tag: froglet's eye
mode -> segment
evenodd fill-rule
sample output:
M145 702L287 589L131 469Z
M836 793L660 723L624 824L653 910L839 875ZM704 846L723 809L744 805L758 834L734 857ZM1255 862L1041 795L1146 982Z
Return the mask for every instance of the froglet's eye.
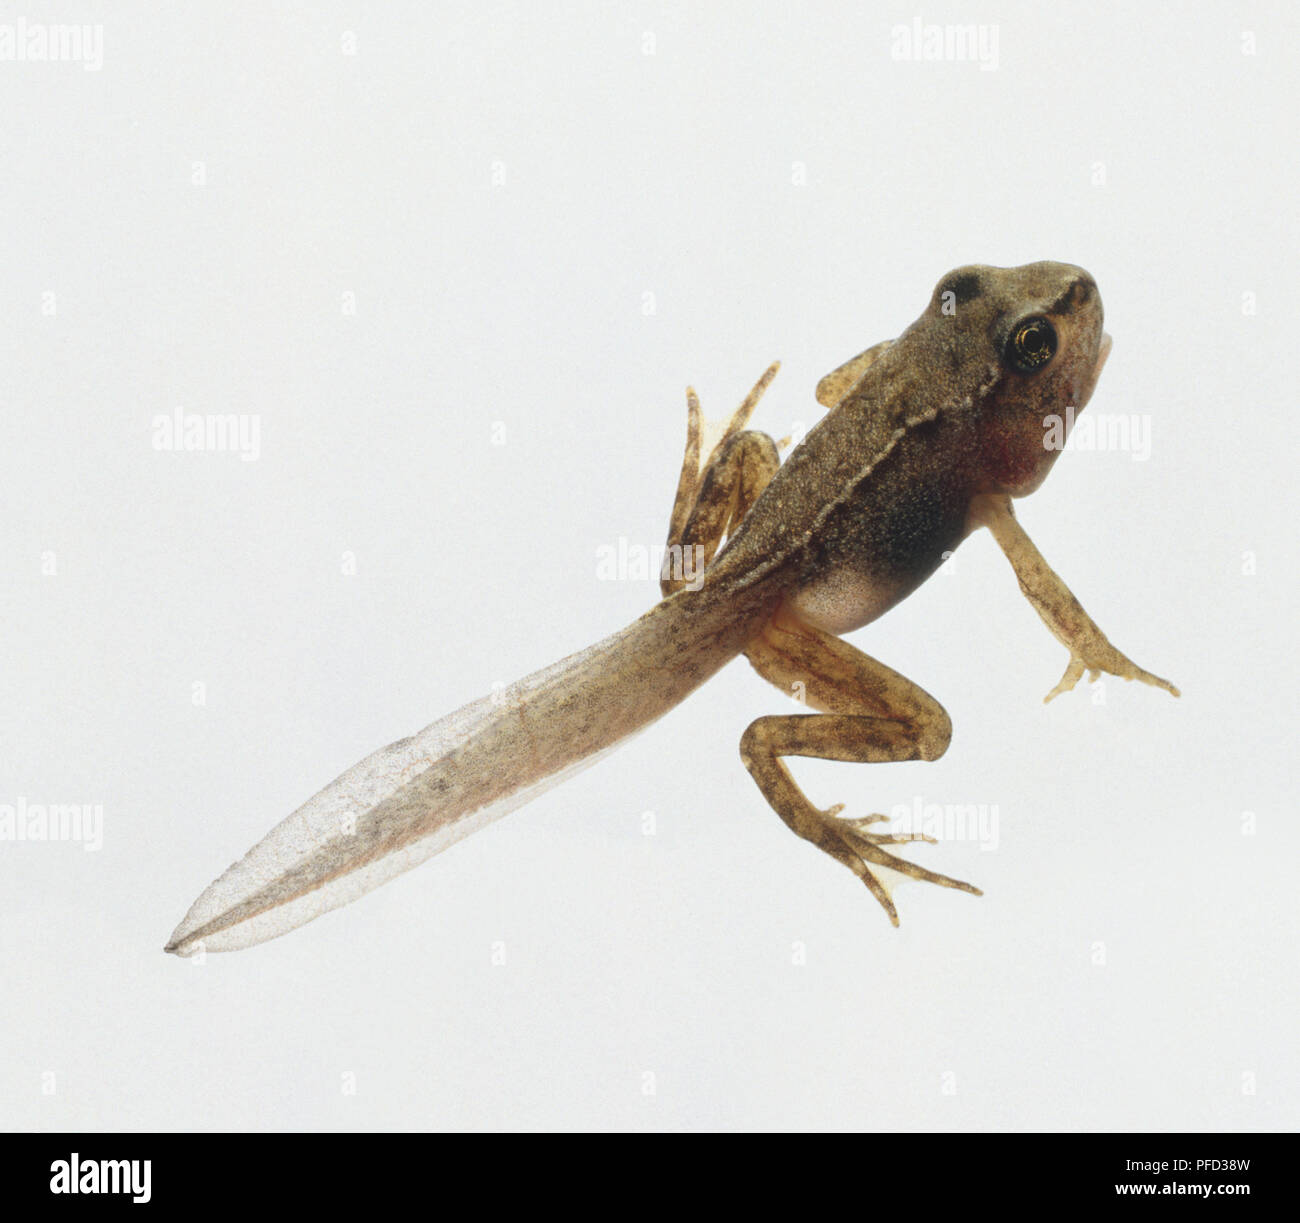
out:
M1014 327L1006 346L1005 356L1009 364L1022 373L1034 373L1048 364L1057 351L1057 337L1055 329L1046 318L1039 316L1023 320Z

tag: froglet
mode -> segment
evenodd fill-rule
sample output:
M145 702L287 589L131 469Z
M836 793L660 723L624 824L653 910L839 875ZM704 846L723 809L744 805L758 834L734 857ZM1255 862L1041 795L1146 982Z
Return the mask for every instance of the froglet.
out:
M363 894L556 784L667 712L738 654L786 694L797 692L816 713L758 716L740 738L740 757L764 796L790 829L854 872L897 926L898 914L880 868L979 895L979 889L914 864L888 848L920 837L880 831L880 813L853 819L811 803L783 763L791 755L860 763L937 759L949 745L951 722L939 702L914 683L840 639L879 617L916 589L970 533L987 527L1011 563L1022 591L1070 656L1065 673L1047 699L1102 671L1178 693L1172 684L1141 669L1111 645L1017 523L1011 501L1038 489L1061 451L1047 431L1047 419L1069 419L1089 401L1110 349L1097 284L1078 266L1040 261L1016 268L968 265L942 277L922 315L895 339L869 348L821 380L816 397L827 413L782 464L774 439L745 425L778 367L771 367L730 419L719 443L702 457L700 402L689 390L687 443L669 526L661 602L624 630L369 755L311 798L206 889L171 936L165 950L179 954L239 949L279 935ZM675 562L686 548L705 562L700 580L687 582Z

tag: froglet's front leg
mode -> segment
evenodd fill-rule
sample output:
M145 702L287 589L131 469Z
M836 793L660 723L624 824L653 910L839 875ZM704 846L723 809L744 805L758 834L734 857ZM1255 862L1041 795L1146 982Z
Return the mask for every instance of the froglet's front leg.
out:
M1045 703L1061 693L1072 690L1086 670L1093 681L1102 672L1164 689L1177 698L1181 693L1171 682L1145 671L1114 647L1057 574L1051 568L1015 518L1009 496L983 496L972 501L971 518L975 526L987 526L1012 565L1024 594L1052 633L1067 647L1071 656L1063 677L1044 699Z

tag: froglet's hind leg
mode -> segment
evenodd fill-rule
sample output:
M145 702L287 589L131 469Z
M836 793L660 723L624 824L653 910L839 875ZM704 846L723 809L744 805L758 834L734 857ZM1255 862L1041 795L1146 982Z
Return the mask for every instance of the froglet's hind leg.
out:
M822 715L763 716L751 724L740 741L741 758L772 807L792 830L852 870L872 892L896 927L899 917L886 885L873 868L884 867L921 880L981 895L980 889L926 869L888 852L884 846L932 837L871 833L867 828L888 818L878 813L859 819L839 818L842 804L826 810L817 809L798 787L781 757L795 755L844 761L873 762L937 759L947 748L952 728L944 708L919 686L837 638L779 611L745 652L752 665L765 678L788 693L797 692Z
M771 365L727 423L722 436L701 469L700 460L702 424L699 401L693 388L688 389L688 434L681 473L671 515L668 538L661 575L661 590L666 597L701 575L728 533L733 531L781 465L777 445L768 434L743 428L780 365Z

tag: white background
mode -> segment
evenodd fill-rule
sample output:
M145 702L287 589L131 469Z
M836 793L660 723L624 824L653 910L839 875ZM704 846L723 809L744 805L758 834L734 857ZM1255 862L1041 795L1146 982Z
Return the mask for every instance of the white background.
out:
M103 22L103 65L0 62L0 394L2 398L0 802L103 804L104 844L0 843L0 1124L13 1128L837 1127L905 1129L1292 1128L1297 1122L1295 765L1296 15L1287 5L891 5L249 5L183 10L66 4L24 9L28 22ZM938 695L954 717L953 746L938 764L796 764L814 799L861 814L915 801L997 805L997 849L967 839L914 850L918 860L983 886L982 899L908 882L897 932L850 874L788 833L741 768L736 741L750 718L788 707L740 661L608 761L378 892L272 944L195 964L162 955L161 945L200 889L300 802L366 752L631 621L656 599L652 580L597 581L598 548L661 542L683 442L685 384L720 417L775 357L785 363L756 420L777 436L817 419L816 379L912 320L949 267L1046 259L1082 263L1099 281L1116 347L1089 412L1148 414L1152 454L1069 452L1019 514L1028 531L1121 650L1183 686L1183 700L1115 680L1041 705L1066 662L985 534L909 601L853 640ZM176 411L257 414L261 456L154 450L154 417ZM998 66L892 59L892 27L915 20L996 25Z

